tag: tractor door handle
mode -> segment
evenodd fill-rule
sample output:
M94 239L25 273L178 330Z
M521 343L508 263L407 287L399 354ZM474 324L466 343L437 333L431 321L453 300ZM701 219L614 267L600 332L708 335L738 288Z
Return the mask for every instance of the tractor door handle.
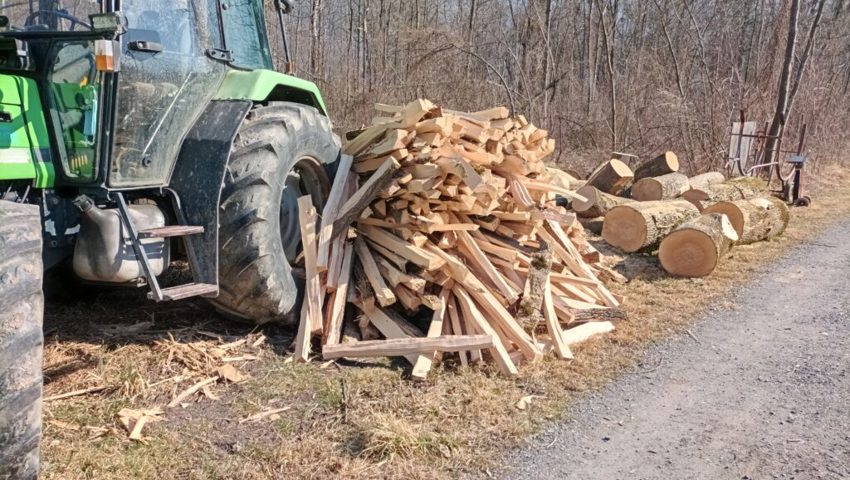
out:
M145 41L140 40L129 42L128 47L131 50L143 52L157 53L161 53L164 49L162 44L155 42Z

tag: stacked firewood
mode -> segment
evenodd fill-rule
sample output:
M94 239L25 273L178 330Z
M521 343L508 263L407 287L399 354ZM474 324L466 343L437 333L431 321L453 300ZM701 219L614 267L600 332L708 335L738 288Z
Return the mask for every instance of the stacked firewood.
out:
M727 180L722 173L712 172L690 177L680 173L678 158L673 152L667 152L631 170L622 160L614 159L601 165L576 192L585 199L572 202L573 209L587 225L602 225L601 234L607 243L625 252L658 252L660 263L667 272L679 276L694 277L705 276L714 271L722 257L735 245L746 244L772 239L784 233L789 220L788 207L783 201L768 194L766 184L760 179L744 177Z
M457 354L459 363L492 362L506 375L515 375L520 362L538 360L551 351L561 359L572 359L571 345L614 328L612 321L623 318L619 299L599 279L618 275L598 264L600 254L586 241L582 225L561 205L584 198L573 191L568 174L545 167L544 160L555 151L555 141L520 115L513 118L505 107L467 114L446 110L420 99L402 107L377 105L380 115L369 128L350 134L320 221L309 196L300 200L306 276L306 295L295 348L295 358L305 361L310 357L311 337L320 336L324 359L395 356L406 358L413 366L413 378L425 378L433 362L447 353Z

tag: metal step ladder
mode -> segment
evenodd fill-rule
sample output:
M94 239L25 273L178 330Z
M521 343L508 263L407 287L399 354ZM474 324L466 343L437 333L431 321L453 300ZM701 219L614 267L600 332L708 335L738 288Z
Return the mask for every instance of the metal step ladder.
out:
M218 293L219 288L217 284L192 283L166 288L161 288L152 268L147 254L141 241L145 239L158 238L172 238L205 233L203 226L190 226L180 225L149 229L139 231L133 222L124 196L120 193L114 193L117 203L118 211L122 221L127 230L135 254L141 265L145 279L149 287L148 298L157 302L174 301L199 296Z

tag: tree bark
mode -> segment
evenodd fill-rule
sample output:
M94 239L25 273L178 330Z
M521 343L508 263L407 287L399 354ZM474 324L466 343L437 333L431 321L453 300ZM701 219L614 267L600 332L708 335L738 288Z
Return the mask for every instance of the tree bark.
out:
M768 188L763 180L749 177L741 177L738 179L731 179L723 183L710 185L701 189L692 189L686 192L682 195L684 199L692 203L702 211L708 206L718 202L740 200L746 199L761 195Z
M321 13L323 0L313 0L310 17L311 37L310 64L310 72L315 76L319 76L320 61L322 45L322 37L321 33L322 29L322 18Z
M631 190L632 198L638 201L648 201L667 200L677 198L690 189L690 185L688 177L680 173L671 173L662 176L649 178L644 178L638 181L633 185Z
M815 38L824 6L826 0L819 0L817 6L815 17L812 22L810 29L806 38L806 44L802 55L798 63L794 83L791 89L788 100L785 117L786 123L792 110L794 102L804 75L806 66L815 42Z
M700 212L692 203L682 200L672 200L674 201L636 202L616 207L610 210L605 218L602 234L604 240L611 245L629 253L641 251L649 251L655 248L664 237L681 224L699 216Z
M689 181L691 189L699 189L722 183L726 180L724 175L719 172L709 172L689 178Z
M768 137L765 148L765 163L771 163L776 161L781 142L780 140L785 126L789 100L789 89L796 47L796 41L800 4L800 0L791 0L789 25L789 29L787 37L785 55L779 81L776 110L768 132Z

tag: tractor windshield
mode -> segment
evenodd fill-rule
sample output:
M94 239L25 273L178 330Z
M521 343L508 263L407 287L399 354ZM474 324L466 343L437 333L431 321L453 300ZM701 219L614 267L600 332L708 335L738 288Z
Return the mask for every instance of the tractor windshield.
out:
M89 15L102 12L102 0L0 0L0 14L8 18L8 30L15 31L85 31L91 29Z

